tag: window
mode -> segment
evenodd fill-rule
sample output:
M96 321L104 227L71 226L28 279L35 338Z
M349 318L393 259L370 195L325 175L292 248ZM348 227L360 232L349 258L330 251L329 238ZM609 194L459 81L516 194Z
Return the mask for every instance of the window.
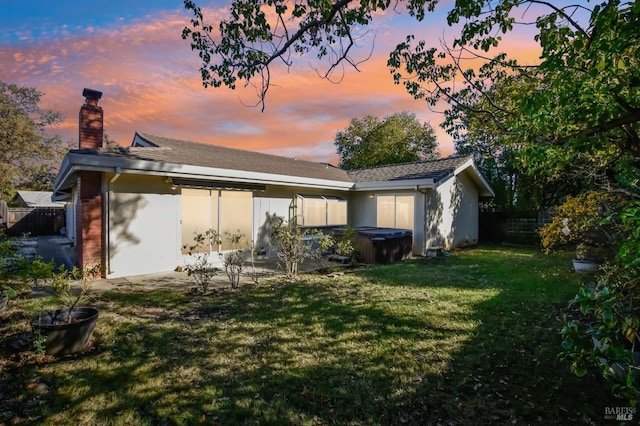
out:
M414 196L400 196L392 195L390 196L377 196L377 227L384 227L408 229L413 231L414 223Z
M220 191L219 222L217 229L222 241L222 245L225 250L243 248L249 248L252 237L253 202L252 193L243 191ZM227 242L225 232L231 235L239 233L245 235L238 245L232 246Z
M297 207L296 216L297 223L302 226L316 226L339 225L345 225L347 222L347 201L339 197L311 196L304 196L298 195L296 202Z
M249 247L249 242L252 238L253 200L251 191L229 191L214 189L188 188L182 188L181 193L182 197L182 245L194 245L194 235L212 229L218 233L222 242L222 246L224 250ZM225 231L230 234L243 233L244 237L240 244L234 247L230 246L226 241ZM202 252L218 250L217 244L210 247L201 247ZM182 249L183 253L187 253L189 249Z

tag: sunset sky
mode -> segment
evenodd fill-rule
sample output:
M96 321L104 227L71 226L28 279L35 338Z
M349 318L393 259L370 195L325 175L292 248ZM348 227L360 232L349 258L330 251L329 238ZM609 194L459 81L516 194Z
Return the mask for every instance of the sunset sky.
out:
M442 156L450 155L453 149L450 139L439 126L442 116L429 110L424 102L413 100L401 86L395 86L386 64L389 52L410 33L438 44L440 40L452 41L458 32L446 26L445 9L429 14L424 22L418 23L403 15L388 13L373 22L354 55L358 59L372 58L360 65L360 72L347 68L339 85L317 77L316 68L325 69L327 63L318 63L313 56L296 58L290 71L275 70L263 113L259 107L251 107L257 100L253 89L204 88L200 80L198 56L180 36L190 17L180 0L86 2L46 0L21 2L0 0L0 81L33 87L45 93L40 106L65 113L67 119L60 127L50 130L68 140L77 140L77 119L84 87L103 91L101 104L105 117L105 132L123 146L130 145L134 131L338 164L333 143L336 132L345 128L351 119L369 114L381 117L401 111L414 111L422 122L429 122L436 129ZM535 62L539 50L530 33L511 38L502 48L514 51L526 62ZM209 24L216 25L215 16L225 16L228 1L203 1L197 3L205 9Z

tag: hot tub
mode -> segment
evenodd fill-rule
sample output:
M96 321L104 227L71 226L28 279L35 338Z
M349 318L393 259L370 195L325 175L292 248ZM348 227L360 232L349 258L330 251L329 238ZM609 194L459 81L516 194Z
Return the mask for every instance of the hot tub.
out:
M410 258L412 253L412 231L407 229L370 227L357 227L353 229L356 232L355 247L359 254L361 261L368 264L386 264ZM333 231L335 236L338 240L344 237L345 228L338 228Z

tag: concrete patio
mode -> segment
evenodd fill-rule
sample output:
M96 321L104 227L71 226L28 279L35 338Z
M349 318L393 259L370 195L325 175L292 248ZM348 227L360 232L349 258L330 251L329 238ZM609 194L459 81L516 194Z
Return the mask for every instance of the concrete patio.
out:
M99 279L94 281L91 286L91 291L98 292L119 289L164 289L187 290L197 288L197 284L193 277L189 276L187 272L174 271L163 273L139 275L128 277L109 279ZM35 254L42 257L44 261L48 262L52 260L58 265L63 265L70 270L74 264L74 250L72 242L64 236L41 236L36 238ZM256 261L254 269L250 262L246 263L240 278L240 285L253 282L253 275L257 274L259 280L283 275L283 271L279 266L276 258L265 260ZM230 282L224 270L218 270L210 284L211 289L230 288ZM317 264L307 261L300 266L300 272L307 272L317 269Z

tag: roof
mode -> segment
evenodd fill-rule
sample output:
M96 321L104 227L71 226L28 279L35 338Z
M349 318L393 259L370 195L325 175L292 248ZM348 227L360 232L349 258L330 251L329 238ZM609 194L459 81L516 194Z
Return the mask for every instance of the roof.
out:
M349 176L356 182L384 182L402 180L425 179L432 179L437 182L454 174L455 170L470 160L471 156L459 156L442 159L373 167L364 169L352 170L348 172Z
M475 167L471 156L450 158L439 160L408 163L357 170L346 171L329 164L302 160L238 149L158 136L136 132L131 147L81 149L71 150L64 159L54 185L57 198L63 199L65 191L74 184L74 172L85 170L117 173L150 174L172 178L243 183L253 183L283 185L343 190L405 189L410 188L434 188L441 181L471 166L473 178L483 193L493 192Z
M52 198L53 192L49 191L40 191L18 190L15 196L14 195L14 200L18 200L26 207L60 207L65 204L54 202L53 203Z
M214 145L157 136L138 132L133 142L138 146L160 147L165 149L154 151L144 151L146 157L160 161L198 166L266 173L350 182L350 178L345 171L326 163L314 162ZM136 150L136 146L129 149Z

